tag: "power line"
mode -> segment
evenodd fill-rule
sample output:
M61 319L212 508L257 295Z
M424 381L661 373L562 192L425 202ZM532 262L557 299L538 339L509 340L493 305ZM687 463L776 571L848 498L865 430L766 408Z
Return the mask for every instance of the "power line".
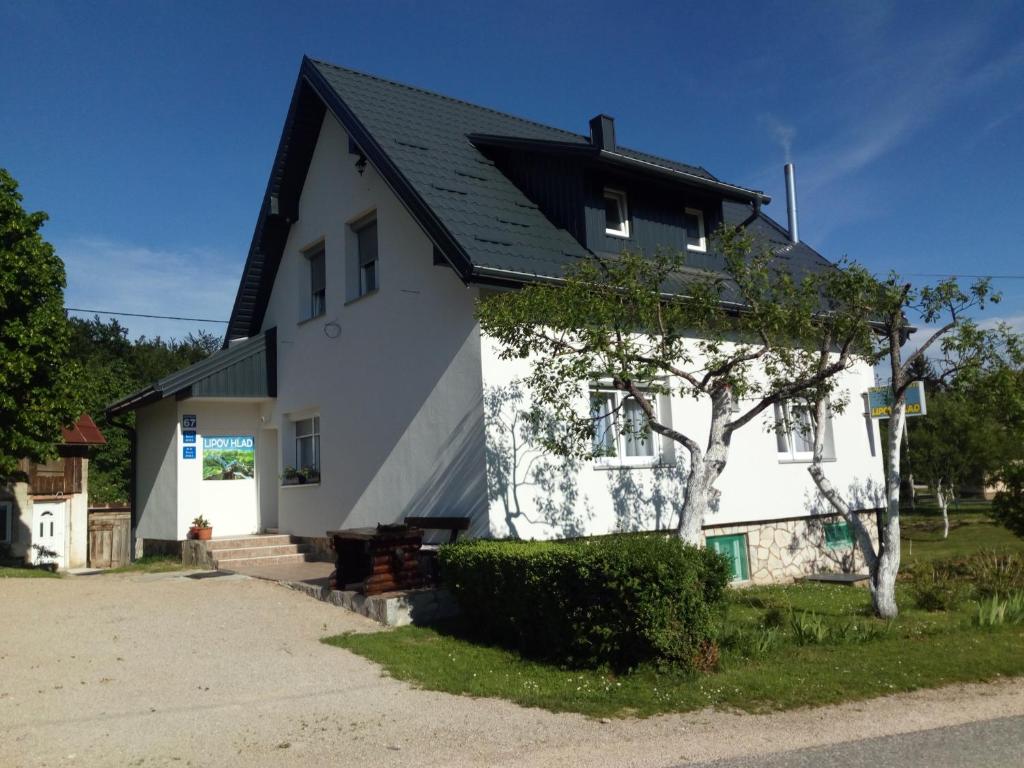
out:
M203 318L172 316L167 316L151 314L120 312L78 308L71 308L69 307L65 309L69 312L80 312L93 314L106 315L123 316L145 318L175 320L184 321L227 324L230 321L224 320Z
M1024 279L1024 275L1010 275L1012 274L998 275L966 274L934 273L914 273L906 272L901 274L908 277L941 277L984 279L987 278L995 280L998 279Z

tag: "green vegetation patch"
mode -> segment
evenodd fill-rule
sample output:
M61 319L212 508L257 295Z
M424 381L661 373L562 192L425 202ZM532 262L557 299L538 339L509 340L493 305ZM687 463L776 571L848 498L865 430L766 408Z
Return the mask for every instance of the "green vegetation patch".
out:
M0 566L0 578L60 578L60 574L52 571L40 568Z
M130 564L122 567L107 569L102 573L109 574L141 572L145 573L166 572L180 570L184 568L179 558L169 555L150 555L139 558Z
M594 716L644 716L712 707L757 712L827 704L955 683L1024 675L1024 625L976 626L977 603L970 603L956 611L937 613L916 609L904 588L900 586L901 616L891 624L871 617L867 592L856 588L809 584L783 587L763 587L731 591L717 670L709 673L685 672L645 664L621 675L607 670L580 670L539 662L499 646L472 642L458 622L427 628L409 627L373 634L347 634L324 639L325 643L357 653L383 666L389 675L425 688L456 694L507 699L521 705Z
M496 641L529 657L579 668L607 667L622 670L646 661L667 664L683 669L705 668L714 664L725 594L730 571L727 559L711 550L687 546L676 537L635 535L599 537L556 542L475 540L442 547L439 557L442 577L451 590L478 640Z

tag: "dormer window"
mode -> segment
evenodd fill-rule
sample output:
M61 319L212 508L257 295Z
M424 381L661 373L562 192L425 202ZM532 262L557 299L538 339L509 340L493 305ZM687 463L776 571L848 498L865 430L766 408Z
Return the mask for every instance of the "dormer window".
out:
M627 202L626 194L622 191L606 188L603 194L605 206L605 231L607 235L624 238L629 238L629 226Z
M686 208L684 214L687 242L687 250L692 251L707 252L703 212L696 209Z

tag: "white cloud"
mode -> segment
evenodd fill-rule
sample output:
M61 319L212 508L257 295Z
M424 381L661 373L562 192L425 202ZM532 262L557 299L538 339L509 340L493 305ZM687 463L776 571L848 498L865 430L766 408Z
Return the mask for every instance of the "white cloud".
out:
M65 297L66 306L134 313L194 317L226 320L229 316L243 265L243 259L200 248L180 251L162 250L100 238L82 237L54 243L65 263L68 281ZM118 317L119 322L128 327L132 338L143 333L147 336L182 337L200 327L218 335L224 334L225 324Z
M979 323L980 327L988 329L993 329L1001 324L1005 324L1014 332L1020 334L1024 334L1024 314L1017 314L1015 315L990 317Z

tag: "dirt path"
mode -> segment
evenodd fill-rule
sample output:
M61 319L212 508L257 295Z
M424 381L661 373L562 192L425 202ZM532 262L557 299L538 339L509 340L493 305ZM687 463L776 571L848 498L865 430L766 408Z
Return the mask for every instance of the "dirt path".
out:
M351 765L365 766L556 765L560 767L609 765L660 766L806 747L1024 714L1024 682L1017 680L982 686L962 686L850 705L761 716L708 712L606 723L488 700L477 700L418 690L382 676L378 668L357 656L318 643L320 636L348 631L376 631L372 622L269 583L235 576L194 580L176 574L82 576L57 580L0 580L0 764L7 766L284 766Z

